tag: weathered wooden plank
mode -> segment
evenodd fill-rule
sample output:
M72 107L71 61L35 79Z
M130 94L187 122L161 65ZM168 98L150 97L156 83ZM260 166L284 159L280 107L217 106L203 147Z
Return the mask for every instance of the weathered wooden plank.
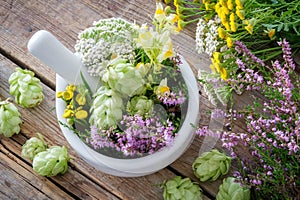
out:
M37 176L33 173L28 167L16 164L16 162L22 162L4 147L0 143L0 178L0 182L2 194L4 199L51 199L59 198L62 199L73 199L67 194L54 184L50 181L45 178ZM1 137L1 143L2 141L2 135Z

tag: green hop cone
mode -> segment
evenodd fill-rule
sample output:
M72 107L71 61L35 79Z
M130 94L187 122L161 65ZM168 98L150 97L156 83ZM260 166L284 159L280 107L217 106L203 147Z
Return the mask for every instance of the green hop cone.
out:
M214 149L212 150L204 153L197 158L194 162L192 166L195 176L199 178L201 182L208 181L206 180L214 181L222 175L224 175L228 173L230 167L231 161L231 157L226 156L224 153L220 153L218 150Z
M109 87L123 95L128 96L133 96L142 92L143 92L145 82L140 72L134 65L130 63L126 63L126 60L119 59L117 58L114 62L104 73L102 77L102 80L107 83Z
M153 102L150 98L149 100L146 96L137 96L128 101L127 108L127 110L131 115L138 114L141 116L144 116L146 114L150 114L152 112L154 103Z
M20 124L22 123L21 116L16 106L7 99L8 100L2 101L0 101L0 134L2 134L6 137L10 137L15 134L18 134L20 131Z
M219 190L216 197L216 200L250 200L250 190L246 187L241 186L240 183L235 182L235 178L231 177L227 177L229 178L224 179L222 184L220 185Z
M70 158L69 157L66 147L62 146L63 147L57 146L52 146L46 150L39 153L35 156L34 155L32 166L33 164L33 170L37 172L39 175L44 176L54 176L60 173L60 174L64 174L68 169L68 162Z
M34 137L32 137L26 141L24 145L22 147L22 151L21 153L22 157L27 158L31 160L33 160L33 159L38 153L46 150L47 146L44 141L42 135L38 133L38 138Z
M190 178L186 178L182 179L180 176L176 176L176 177L163 183L162 186L164 189L163 196L164 200L201 200L202 198L202 191L198 184L192 182Z
M90 124L95 126L99 128L105 129L111 127L116 126L117 124L122 118L123 101L119 94L110 89L106 87L102 86L97 91L94 97L95 97L92 105L91 108Z
M34 77L34 73L32 71L28 70L24 70L20 68L16 68L14 74L13 72L9 78L10 90L10 94L14 96L15 98L16 103L20 105L25 108L30 108L36 106L40 104L44 98L43 91L43 89L38 78Z

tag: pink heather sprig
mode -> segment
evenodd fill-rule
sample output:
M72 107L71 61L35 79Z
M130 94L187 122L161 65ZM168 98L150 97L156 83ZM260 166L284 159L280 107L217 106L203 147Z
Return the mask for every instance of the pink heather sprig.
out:
M246 61L250 60L251 61L258 64L263 67L266 66L264 62L259 58L254 55L241 41L235 41L235 49L237 53L242 55L242 57L244 57Z
M136 115L132 116L124 115L123 119L120 123L120 127L123 131L116 131L112 129L104 130L100 130L95 127L91 127L91 138L87 142L91 144L95 149L100 149L106 147L111 147L117 150L122 152L126 156L132 156L146 154L151 154L163 148L171 145L176 135L174 132L174 127L171 121L167 120L165 124L161 123L158 117L154 117L144 118L142 116Z
M186 99L183 94L182 91L179 91L178 94L174 92L165 92L162 96L158 96L158 99L164 104L170 106L174 106L178 105L183 104Z

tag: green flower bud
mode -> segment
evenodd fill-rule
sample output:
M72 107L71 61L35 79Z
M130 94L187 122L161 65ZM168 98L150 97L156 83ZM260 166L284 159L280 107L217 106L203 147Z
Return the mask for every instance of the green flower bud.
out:
M29 108L36 106L40 104L44 98L43 91L43 89L38 78L34 77L34 73L33 72L28 70L24 70L20 68L16 68L14 73L9 77L10 90L10 94L14 96L15 98L16 103L22 106L22 107Z
M209 152L206 152L199 156L194 162L192 166L195 176L199 178L202 182L209 180L211 181L215 181L219 176L227 174L229 170L231 162L231 157L226 156L224 153L220 153L218 150L214 149Z
M68 162L70 158L69 157L66 147L53 146L48 149L39 153L35 156L34 155L32 166L33 164L33 170L37 172L39 175L44 176L54 176L60 173L63 174L68 170Z
M146 114L150 114L152 112L154 103L153 102L150 98L149 100L146 96L137 96L128 101L127 108L127 110L131 115L138 114L141 116L144 116Z
M240 185L240 183L235 182L235 178L231 177L227 177L229 178L224 179L222 184L220 185L219 190L216 197L216 200L250 200L250 191L245 185L244 187Z
M190 178L186 178L182 179L180 176L176 176L176 177L163 183L162 186L164 189L163 196L164 200L201 200L202 198L202 191L198 184L192 182Z
M108 68L104 73L102 77L102 80L107 83L111 89L116 91L123 95L130 96L130 97L140 93L143 91L145 82L139 70L134 66L130 63L126 63L125 61L121 62L116 62L116 65L113 65L109 67Z
M119 94L110 89L103 86L97 90L95 96L91 109L90 124L93 125L97 126L99 128L105 129L111 127L118 125L117 124L122 118L123 101Z
M32 137L28 140L25 143L22 147L22 151L21 153L22 157L29 158L27 159L33 160L33 159L38 153L46 150L47 146L44 141L42 136L39 132L38 134L38 138L34 137Z
M7 99L8 100L2 101L0 101L0 134L2 134L6 137L10 137L15 134L18 134L20 131L20 124L22 123L21 116L16 106Z

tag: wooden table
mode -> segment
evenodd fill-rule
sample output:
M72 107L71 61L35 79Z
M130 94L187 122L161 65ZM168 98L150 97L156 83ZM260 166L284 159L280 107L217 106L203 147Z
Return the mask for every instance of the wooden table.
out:
M122 17L130 21L136 20L137 23L151 23L151 17L155 10L155 1L133 0L129 1L121 0L103 0L99 1L91 0L49 0L45 1L39 0L0 0L0 99L10 98L8 78L17 66L34 71L43 84L45 99L40 106L30 109L18 108L21 113L23 122L20 133L10 138L0 137L0 199L135 199L139 200L144 199L162 199L162 189L156 186L165 180L170 179L177 175L188 177L197 182L197 178L193 174L191 165L199 153L202 142L201 138L196 138L185 154L169 166L151 175L135 178L125 178L108 175L96 170L80 158L68 144L59 127L55 110L55 72L34 58L27 50L27 42L36 31L43 29L51 32L67 47L73 51L76 39L79 32L87 27L91 26L93 22L102 18L115 17ZM70 161L68 172L64 175L47 178L38 175L32 170L31 161L20 157L21 148L27 139L36 135L37 132L41 133L49 145L63 145L67 147L70 154L74 159ZM206 55L198 55L195 50L194 36L196 24L185 27L187 28L174 38L174 45L179 47L180 52L193 67L196 75L198 68L208 68L210 61ZM199 125L209 125L210 116L206 113L213 107L204 95L199 95L200 101ZM210 183L199 183L203 190L204 199L213 199L217 192L221 180Z

